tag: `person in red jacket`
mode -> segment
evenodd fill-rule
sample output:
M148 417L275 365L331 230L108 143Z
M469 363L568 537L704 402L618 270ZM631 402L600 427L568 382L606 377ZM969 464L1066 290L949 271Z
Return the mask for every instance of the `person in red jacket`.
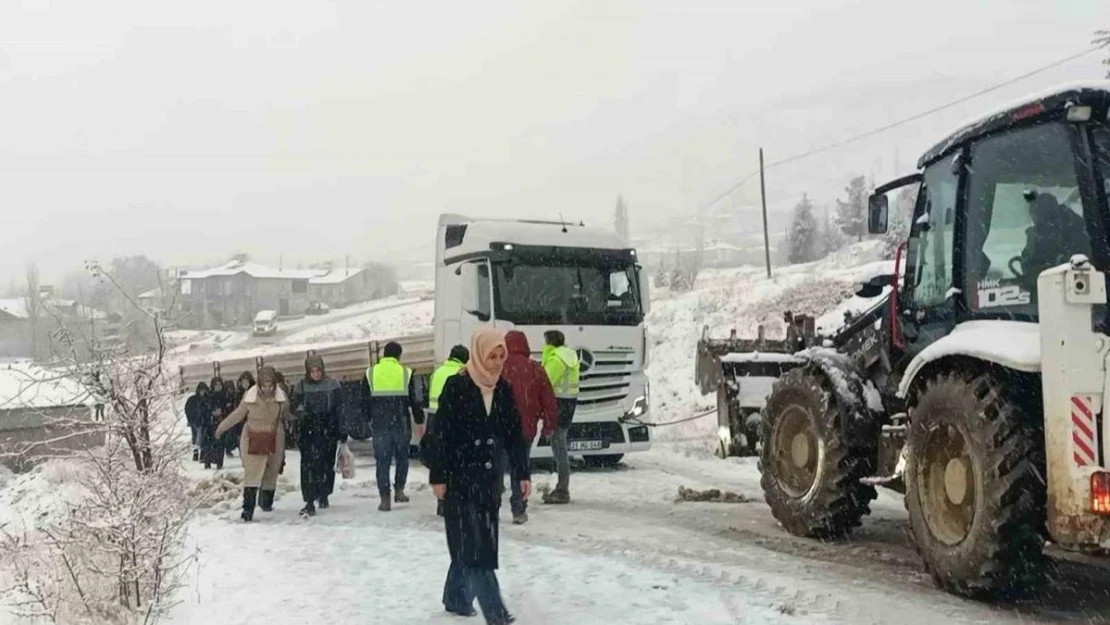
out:
M554 433L558 420L557 403L553 388L541 364L531 358L531 351L527 338L522 332L513 330L505 334L505 342L508 353L501 376L509 383L520 415L523 433L529 454L537 433L539 421L543 421L543 436L550 438ZM520 476L511 475L512 494L510 501L514 524L520 525L527 522L527 501L523 499L519 488Z

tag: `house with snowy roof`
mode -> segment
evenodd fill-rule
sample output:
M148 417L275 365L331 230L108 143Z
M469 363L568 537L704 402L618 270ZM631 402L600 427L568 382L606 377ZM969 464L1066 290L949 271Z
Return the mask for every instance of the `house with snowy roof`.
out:
M183 327L214 328L248 324L260 310L275 310L280 316L302 315L310 302L309 281L319 274L320 270L309 270L276 268L247 260L245 256L237 256L225 264L207 269L183 271L179 273L177 303Z
M42 459L70 452L104 445L104 431L95 421L95 403L86 388L63 372L39 366L26 361L15 361L0 364L0 464L17 471L24 469Z

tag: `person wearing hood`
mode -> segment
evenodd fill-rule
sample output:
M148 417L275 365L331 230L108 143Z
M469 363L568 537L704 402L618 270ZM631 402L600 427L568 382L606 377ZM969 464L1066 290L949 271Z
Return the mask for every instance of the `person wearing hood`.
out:
M240 423L245 423L240 441L241 457L244 474L243 505L241 517L246 522L252 522L256 504L260 504L264 512L271 510L279 472L284 456L284 422L288 398L277 384L277 377L273 367L265 366L259 371L258 384L247 391L238 407L220 423L216 432L218 436Z
M555 489L543 496L544 504L569 504L569 479L570 469L568 443L567 439L569 430L572 424L578 401L580 365L577 353L565 345L565 335L559 330L550 330L544 333L545 344L542 355L542 365L553 387L557 401L558 411L558 423L552 442L552 451L556 464L558 477Z
M521 430L521 421L510 385L501 375L508 350L498 331L488 327L480 327L471 338L470 357L464 372L448 377L440 397L432 436L434 451L430 456L430 482L436 497L445 501L445 527L451 562L444 588L443 602L448 612L466 616L474 616L473 602L476 596L488 625L502 625L516 621L504 605L495 571L498 567L499 510L501 503L503 470L501 466L502 453L508 455L512 473L520 478L520 492L526 501L531 491L527 444Z
M225 457L226 445L222 438L222 433L217 432L218 425L235 409L236 405L234 398L225 387L224 380L217 376L212 378L209 388L209 396L208 414L203 428L201 453L206 470L214 464L217 470L222 469Z
M537 434L539 421L543 422L543 436L548 439L552 438L558 422L557 400L551 383L543 366L531 358L531 350L526 335L522 332L513 329L504 336L508 353L502 374L503 378L509 382L520 416L523 436L527 444L526 449L529 453ZM510 500L514 525L527 523L527 503L523 498L519 487L521 476L509 471L512 494ZM513 465L504 459L506 470Z
M236 397L235 405L238 406L247 390L256 385L253 374L249 371L243 371L237 379L236 384L234 389ZM238 449L238 442L241 436L243 425L239 424L232 429L229 436L225 437L225 441L230 444L226 446L228 454Z
M299 438L301 489L305 505L301 512L302 516L315 516L317 502L321 510L329 507L329 497L334 487L336 457L338 444L347 438L342 417L342 392L340 383L333 378L327 377L323 357L311 354L305 361L305 377L297 383L292 392L290 414L295 421Z
M201 436L204 431L205 422L211 412L208 393L209 389L207 383L201 382L197 386L194 394L187 399L185 406L186 419L191 432L193 449L193 461L200 461Z

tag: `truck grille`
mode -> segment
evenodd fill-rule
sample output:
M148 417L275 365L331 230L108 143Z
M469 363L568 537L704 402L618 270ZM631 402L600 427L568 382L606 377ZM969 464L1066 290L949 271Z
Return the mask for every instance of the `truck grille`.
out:
M580 391L578 402L579 406L588 406L592 409L606 408L620 404L627 397L634 360L634 354L628 352L596 351L593 353L595 360L592 367L580 375Z

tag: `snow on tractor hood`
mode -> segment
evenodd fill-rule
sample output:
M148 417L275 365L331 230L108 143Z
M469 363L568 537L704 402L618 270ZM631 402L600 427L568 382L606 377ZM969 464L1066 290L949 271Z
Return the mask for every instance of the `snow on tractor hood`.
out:
M1041 367L1040 339L1039 324L1035 323L1003 320L976 320L958 324L951 333L928 346L912 360L899 385L897 396L904 399L918 372L928 363L949 356L968 356L991 362L1020 371L1034 373L1039 372Z

